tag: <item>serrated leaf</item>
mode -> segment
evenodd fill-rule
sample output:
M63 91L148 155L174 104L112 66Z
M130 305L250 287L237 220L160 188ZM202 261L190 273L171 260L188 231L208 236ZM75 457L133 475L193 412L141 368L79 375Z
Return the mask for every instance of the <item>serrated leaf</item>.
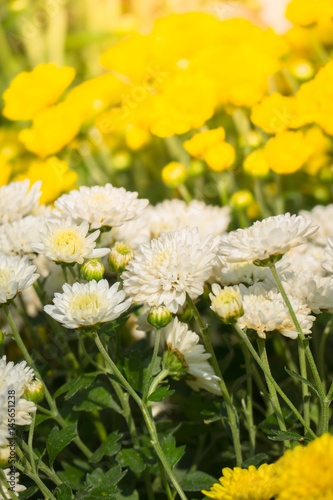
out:
M158 402L159 402L172 395L173 393L174 395L175 390L171 390L170 391L169 386L162 386L164 387L160 387L153 392L148 398L149 401Z
M110 387L102 380L98 380L93 383L93 385L87 388L82 390L73 396L73 409L76 411L89 411L100 410L106 408L110 408L118 413L122 413L120 406L115 402L110 391Z
M107 437L105 441L101 445L93 454L89 459L90 462L95 463L100 461L104 455L112 456L119 452L121 445L118 441L120 440L123 435L116 431Z
M175 436L169 435L165 437L161 443L162 448L171 468L172 468L177 464L184 454L185 452L185 445L181 446L177 448L176 445L176 441L174 437Z
M247 468L251 465L255 465L253 466L257 467L268 460L268 455L264 453L259 453L248 459L243 462L242 465L243 468Z
M135 473L141 473L145 468L145 464L142 455L137 451L133 449L122 449L118 454L116 458L119 464L123 467L128 467Z
M71 500L74 498L72 492L71 488L66 484L64 483L57 487L53 492L58 500Z
M290 370L286 367L284 367L285 371L293 378L297 380L306 384L307 385L319 396L318 390L317 389L311 382L295 372L291 370Z
M196 471L192 473L185 475L181 482L181 486L184 491L194 491L209 490L217 480L213 477L203 472L199 471Z
M80 376L75 379L68 381L57 390L54 395L55 398L67 392L65 399L70 399L75 393L81 389L84 389L88 387L101 372L92 372Z
M87 475L85 486L86 487L78 492L75 497L76 500L100 500L100 498L108 500L116 500L116 496L120 491L116 485L126 473L126 471L122 472L120 466L114 467L104 474L101 469L97 469L92 473Z
M149 360L142 360L142 352L136 351L131 351L129 357L125 359L124 366L124 370L126 377L128 381L135 391L142 392L143 378L148 365L149 365Z
M57 472L58 475L62 481L69 483L72 489L77 490L82 486L86 472L80 469L69 463L61 462L62 466L64 470Z
M52 466L55 459L58 454L72 441L78 436L76 424L72 424L60 430L57 426L52 429L47 440L46 445L47 450L49 457L50 465Z
M298 441L296 442L304 441L304 437L299 434L298 433L289 431L290 432L278 430L273 430L273 435L267 436L270 440L277 441L283 441L287 440L292 441Z

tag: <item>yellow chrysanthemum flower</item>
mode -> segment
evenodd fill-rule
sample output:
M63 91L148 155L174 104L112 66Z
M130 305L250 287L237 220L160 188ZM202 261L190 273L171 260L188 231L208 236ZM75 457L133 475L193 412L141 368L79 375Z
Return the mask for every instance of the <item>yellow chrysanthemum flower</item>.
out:
M212 171L219 172L225 170L231 167L235 160L235 149L231 144L224 142L216 144L212 147L204 154L204 158L207 164Z
M134 151L139 150L150 142L151 138L151 134L146 130L142 127L133 125L129 125L126 130L125 138L127 143L128 147Z
M25 129L20 133L19 138L28 150L43 158L56 153L69 143L77 134L80 128L82 122L81 115L76 113L71 106L64 102L43 110L34 118L32 127L29 129Z
M31 162L28 169L25 173L19 175L15 180L20 181L28 178L31 185L40 179L42 182L42 194L40 198L40 204L48 204L53 202L62 194L74 188L78 177L77 172L70 170L69 165L66 161L59 160L57 157L53 156L45 160L36 160Z
M306 446L298 445L292 450L287 450L283 456L275 463L275 471L276 475L274 482L276 489L278 493L277 500L288 500L292 499L303 500L333 500L333 436L327 433L311 442Z
M35 67L33 71L29 72L22 72L15 77L11 83L8 89L4 92L3 97L5 104L3 115L12 120L31 120L40 112L47 107L55 103L74 78L75 74L74 68L66 66L59 69L55 64L41 64Z
M285 131L278 134L267 142L264 149L265 156L270 169L279 174L290 174L295 172L301 168L308 159L312 152L311 146L308 144L302 131L295 132L289 131Z
M183 145L185 149L191 156L199 158L203 156L210 148L220 142L224 142L225 138L225 131L223 127L218 127L218 128L205 131L197 133L189 140L185 141Z
M216 500L270 500L276 493L276 485L273 484L273 477L274 465L263 464L257 470L254 466L250 466L247 470L237 467L233 469L225 468L222 471L223 475L219 480L221 484L218 483L214 484L210 491L202 491L205 495Z
M286 16L292 23L303 26L307 26L311 25L315 23L321 24L325 24L330 22L333 16L333 4L332 0L293 0L287 5Z
M264 149L258 149L249 154L245 159L243 165L244 171L250 175L254 177L266 177L269 172L269 166L268 162L266 158L265 151Z
M275 134L284 131L291 127L297 115L296 97L286 97L276 92L266 97L258 104L253 107L251 117L253 123L269 134Z

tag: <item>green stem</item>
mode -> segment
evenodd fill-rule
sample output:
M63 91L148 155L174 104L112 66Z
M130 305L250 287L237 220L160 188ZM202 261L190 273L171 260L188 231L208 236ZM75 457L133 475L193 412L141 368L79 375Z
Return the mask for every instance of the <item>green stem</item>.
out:
M209 354L211 354L211 361L215 373L220 379L219 383L222 395L225 402L232 435L236 458L237 467L242 465L242 455L239 431L235 409L223 377L212 345L207 331L204 325L198 310L192 299L187 294L187 303L197 323L206 349Z
M149 391L147 397L149 397L157 388L160 383L169 375L169 371L165 369L163 369L154 379L152 383L149 388Z
M169 500L173 500L173 496L168 482L167 479L164 468L163 467L160 463L159 466L159 468L162 481L162 482L164 486L165 492L168 499Z
M319 346L318 360L320 377L321 377L322 383L325 389L325 348L327 339L332 327L333 319L331 318L326 325L321 338Z
M23 355L24 358L30 366L34 369L35 375L42 383L44 388L45 397L48 403L53 415L53 417L63 428L69 426L60 414L56 404L50 393L39 372L36 367L34 362L25 346L17 329L13 319L8 304L4 308L4 309L8 322L10 325L12 332L14 338ZM79 437L74 439L75 443L85 455L88 459L92 454L92 453L82 441Z
M32 468L32 472L37 475L37 470L34 458L33 443L33 439L35 424L36 417L36 413L33 413L32 417L32 421L29 428L28 445L30 460Z
M5 499L8 498L7 495L13 500L17 500L18 497L17 496L14 492L9 489L9 485L5 474L3 470L4 469L0 469L0 477L1 477L0 488L1 498ZM1 483L2 481L7 490L7 493L5 494L2 488L3 485Z
M246 347L241 342L241 347L243 354L245 362L246 372L248 376L247 381L246 407L246 416L248 425L249 439L250 456L253 457L255 453L256 431L256 427L254 423L253 412L253 390L252 369L252 365L250 355Z
M313 375L318 392L321 406L321 420L319 428L319 435L328 431L329 409L329 404L327 401L325 393L318 370L309 345L307 341L291 304L276 270L274 263L270 263L269 266L277 286L281 294L288 309L297 331L299 333L299 337L304 347L305 353Z
M270 395L278 422L281 431L287 432L287 429L279 401L276 390L274 386L271 382L271 378L268 378L265 373L266 378L266 382L269 390ZM265 340L261 339L257 339L258 349L259 347L259 353L262 363L266 370L272 377L268 359L266 349ZM286 440L285 443L286 448L290 448L290 441Z
M308 387L306 383L302 381L301 385L303 402L304 418L307 424L310 425L310 401ZM307 380L307 372L306 359L304 347L304 344L300 338L298 338L298 351L300 368L301 376Z
M308 426L300 413L287 396L284 392L276 382L272 376L270 372L262 362L262 360L253 346L245 332L236 324L234 326L239 336L245 344L260 367L265 375L269 380L274 387L276 391L286 403L298 419L306 429L310 436L314 439L317 437L310 427Z
M262 184L262 179L256 178L254 178L254 191L255 197L260 206L261 210L261 214L263 215L264 218L270 217L271 213L266 203L263 195Z
M54 483L55 484L59 486L59 485L63 484L63 482L57 475L55 471L51 469L43 462L40 459L34 451L33 452L34 462L38 461L38 468L48 476ZM27 452L29 452L29 448L27 444L23 441L21 443L23 449ZM17 447L18 456L22 459L24 456L23 452Z
M105 349L99 337L97 332L93 332L93 337L95 341L96 345L111 371L118 379L123 386L132 397L138 405L146 423L151 439L151 443L154 448L157 455L179 495L182 500L188 500L185 494L179 484L165 456L161 446L159 440L155 425L148 408L121 373Z
M40 490L44 495L47 500L57 500L55 496L52 493L47 487L37 474L35 474L32 472L27 470L22 466L20 464L16 464L15 467L33 480Z
M156 328L155 333L155 340L153 353L151 361L146 372L143 384L143 393L142 400L146 403L147 401L149 389L152 377L153 372L157 357L159 348L160 340L160 330Z

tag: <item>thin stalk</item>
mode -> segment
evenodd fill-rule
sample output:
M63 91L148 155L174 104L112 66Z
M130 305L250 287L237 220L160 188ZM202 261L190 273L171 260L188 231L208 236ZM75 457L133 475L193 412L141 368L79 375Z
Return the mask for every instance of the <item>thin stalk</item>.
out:
M36 417L36 413L33 413L32 417L32 421L29 428L28 442L28 446L30 459L33 474L37 474L37 470L36 465L34 458L33 443L33 439L35 424Z
M332 327L333 319L331 318L326 325L321 338L319 346L318 361L319 367L319 371L322 382L324 388L325 390L325 351L326 343L327 339Z
M220 369L215 353L208 334L202 320L199 312L196 306L188 294L187 296L187 303L197 323L206 349L209 354L211 354L211 361L215 373L220 379L219 383L222 395L225 402L232 435L236 458L237 467L242 465L242 455L239 431L234 406Z
M147 397L149 397L157 388L160 383L169 375L169 371L165 369L163 369L154 379L152 383L149 388L149 391Z
M266 381L272 401L274 409L278 422L281 431L287 432L287 429L279 401L276 390L270 379L266 375ZM257 342L259 350L259 354L262 362L265 367L267 372L271 374L271 372L267 355L265 343L265 340L261 339L257 339ZM286 448L291 448L290 441L286 440L285 443Z
M307 385L305 382L301 382L303 404L304 418L308 425L310 425L310 407L309 390ZM301 376L307 380L307 372L306 359L303 341L298 337L298 351L300 368Z
M262 184L262 179L256 178L254 178L254 191L255 197L260 206L261 210L261 214L262 214L265 219L271 215L272 215L266 203L263 195Z
M155 333L155 340L153 353L152 358L148 367L145 377L143 385L143 393L142 400L147 403L148 394L154 368L158 353L160 341L160 330L156 328Z
M9 497L6 495L9 495L10 499L15 500L18 498L16 494L9 489L9 485L5 474L3 470L4 469L0 469L0 476L3 483L7 490L7 493L5 494L2 488L3 485L0 482L0 488L1 498L5 499Z
M24 358L30 366L34 369L35 375L42 383L44 388L45 397L52 412L54 419L58 422L61 427L65 427L69 426L60 414L56 404L50 393L39 372L36 367L34 362L25 346L17 329L12 316L8 304L4 308L4 309L8 322L10 325L14 339L16 342L22 353ZM79 437L74 439L75 443L85 455L88 459L92 454L92 453L82 441Z
M246 372L248 376L247 381L246 407L246 414L248 426L249 437L250 457L254 456L255 452L256 432L256 427L254 423L253 412L253 390L252 369L252 365L250 355L246 347L241 342L241 347L243 354L245 362Z
M27 470L22 466L20 464L16 464L15 467L33 480L40 490L44 495L47 500L57 500L56 498L40 478L37 474L35 474L32 472Z
M63 482L57 475L55 471L51 469L43 462L39 458L33 450L33 456L35 461L38 461L38 468L48 476L54 483L55 484L59 486L59 485L63 484ZM27 452L29 452L28 447L28 446L23 440L21 443L23 449ZM21 449L17 447L18 456L22 459L24 456L22 451Z
M277 286L281 294L288 309L297 331L299 333L299 337L303 344L306 356L312 372L318 392L321 408L321 421L319 429L319 434L322 434L328 431L329 411L329 404L327 401L325 393L318 370L309 345L307 341L291 304L280 279L275 266L272 262L269 266Z
M245 332L236 324L234 324L234 328L235 328L239 336L243 341L262 370L265 375L270 381L274 387L276 391L286 403L301 423L306 429L310 436L314 439L317 437L310 427L308 427L305 421L300 413L277 383L272 376L270 372L262 362L262 360L253 346Z
M162 482L164 486L165 492L168 499L169 500L173 500L173 496L168 482L167 479L164 468L163 467L160 463L159 466L159 468L162 481Z
M97 332L93 332L93 337L95 341L96 345L111 371L132 397L139 407L146 423L147 428L151 438L151 443L157 455L168 475L179 495L182 500L188 500L179 483L174 475L160 444L154 421L151 416L147 406L124 377L106 351L99 337Z

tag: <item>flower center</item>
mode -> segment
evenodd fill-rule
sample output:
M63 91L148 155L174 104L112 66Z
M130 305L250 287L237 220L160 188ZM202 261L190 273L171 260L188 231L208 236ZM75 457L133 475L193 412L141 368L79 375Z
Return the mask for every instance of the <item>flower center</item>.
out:
M74 295L71 301L70 306L72 314L78 314L82 317L90 316L94 316L104 305L100 299L102 298L95 293L91 292L86 293Z
M74 255L79 249L81 245L81 240L78 236L75 231L66 229L60 231L55 235L53 240L53 244L57 251L66 253L69 255Z

